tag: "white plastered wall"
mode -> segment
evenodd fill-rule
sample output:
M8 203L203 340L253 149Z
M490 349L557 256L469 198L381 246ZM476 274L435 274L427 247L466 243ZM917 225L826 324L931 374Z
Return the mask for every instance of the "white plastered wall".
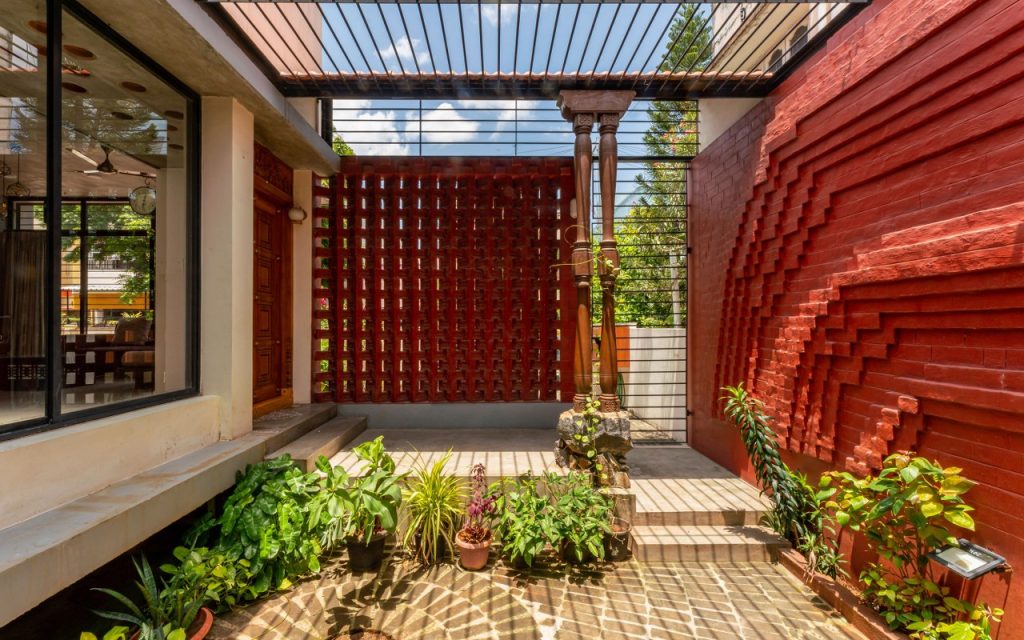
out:
M219 397L220 438L228 440L252 430L253 183L254 122L252 114L233 98L204 97L202 125L203 174L202 179L202 271L200 364L202 373L201 393Z
M745 114L761 101L757 98L707 98L699 100L699 127L698 131L699 149L704 149L727 130Z
M308 170L295 170L293 182L293 203L308 214L302 223L293 225L293 266L292 270L293 286L292 298L293 302L293 359L292 383L293 387L293 399L296 404L307 404L311 402L312 346L312 279L313 257L312 210L313 204L312 187L313 173Z

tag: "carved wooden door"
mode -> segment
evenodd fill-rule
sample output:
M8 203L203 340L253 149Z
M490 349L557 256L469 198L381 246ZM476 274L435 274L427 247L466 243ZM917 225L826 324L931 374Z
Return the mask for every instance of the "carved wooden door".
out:
M284 325L281 312L286 308L282 296L285 290L283 281L284 235L283 222L287 219L286 212L265 196L257 193L254 202L254 293L253 328L254 345L253 352L253 402L258 403L280 396L285 386L283 361L284 355Z

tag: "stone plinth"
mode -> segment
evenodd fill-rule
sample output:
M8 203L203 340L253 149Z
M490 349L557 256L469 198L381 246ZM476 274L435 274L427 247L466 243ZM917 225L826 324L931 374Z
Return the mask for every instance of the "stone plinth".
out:
M606 486L629 487L628 468L625 456L633 447L630 430L630 418L628 412L621 411L596 414L600 417L592 432L588 428L588 419L585 414L571 410L560 413L557 429L559 439L556 443L556 458L559 465L575 470L594 472L599 483ZM601 465L600 469L596 468L597 463ZM594 456L588 455L593 450Z

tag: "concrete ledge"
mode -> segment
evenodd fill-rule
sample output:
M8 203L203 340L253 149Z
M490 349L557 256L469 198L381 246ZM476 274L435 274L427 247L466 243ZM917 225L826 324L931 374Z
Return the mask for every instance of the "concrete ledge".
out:
M560 413L570 406L566 403L546 402L521 402L493 403L480 402L476 403L396 403L382 404L358 403L338 405L338 416L367 417L370 429L492 429L542 428L551 427L553 432Z
M187 514L208 499L232 486L236 471L263 458L266 448L266 435L255 432L232 441L218 442L204 448L0 531L0 627L45 599L81 578Z
M114 483L205 447L218 440L218 399L210 396L200 396L56 429L0 443L0 510L0 530L66 503L100 490Z
M806 560L799 552L790 549L780 552L780 564L846 618L854 628L871 640L906 640L904 634L890 630L878 613L862 602L854 592L844 585L821 574L811 575L808 571Z

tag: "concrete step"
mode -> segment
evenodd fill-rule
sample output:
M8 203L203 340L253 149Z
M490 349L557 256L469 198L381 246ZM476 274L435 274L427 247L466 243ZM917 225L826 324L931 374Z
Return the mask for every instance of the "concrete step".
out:
M327 422L337 415L337 406L332 403L318 404L298 405L270 413L257 419L253 423L253 430L267 436L267 451L275 451L300 438L306 434Z
M367 417L334 417L311 431L280 448L268 454L267 458L277 457L284 454L289 454L299 467L308 472L314 470L316 461L321 456L331 458L367 428Z
M634 524L641 526L678 526L691 527L699 526L712 527L726 527L758 526L765 512L761 510L717 510L695 511L646 511L638 509L633 520Z
M702 562L726 563L733 562L772 562L777 560L779 551L790 547L789 542L766 529L756 526L680 526L634 525L632 532L632 544L635 557L643 562Z

